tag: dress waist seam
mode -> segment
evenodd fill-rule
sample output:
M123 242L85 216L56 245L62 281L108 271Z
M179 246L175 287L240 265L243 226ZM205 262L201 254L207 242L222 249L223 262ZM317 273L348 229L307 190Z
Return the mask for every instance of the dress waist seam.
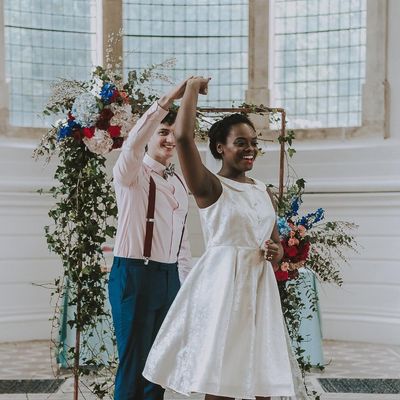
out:
M260 248L262 247L256 246L239 246L231 245L219 244L215 244L213 245L209 245L208 244L207 249L211 248L220 247L227 247L237 249L243 249L259 251L263 251L264 250Z

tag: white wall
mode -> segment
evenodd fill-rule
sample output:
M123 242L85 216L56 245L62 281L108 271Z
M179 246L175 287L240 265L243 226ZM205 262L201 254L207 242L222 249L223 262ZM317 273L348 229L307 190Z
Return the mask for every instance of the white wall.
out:
M51 182L48 178L50 170L46 171L42 170L40 163L34 163L31 157L33 145L20 141L13 142L2 140L0 144L0 284L0 341L21 340L47 338L50 334L50 323L51 309L49 305L50 290L35 285L41 284L52 283L59 270L59 262L53 255L49 255L44 237L43 226L49 222L47 218L47 211L51 204L49 197L39 195L35 191L43 186L48 187Z

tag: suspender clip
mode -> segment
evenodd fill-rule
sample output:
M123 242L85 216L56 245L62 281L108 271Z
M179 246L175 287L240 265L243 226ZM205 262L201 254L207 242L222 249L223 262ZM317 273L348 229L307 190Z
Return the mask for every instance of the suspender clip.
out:
M144 265L148 265L149 263L149 258L148 257L144 257Z

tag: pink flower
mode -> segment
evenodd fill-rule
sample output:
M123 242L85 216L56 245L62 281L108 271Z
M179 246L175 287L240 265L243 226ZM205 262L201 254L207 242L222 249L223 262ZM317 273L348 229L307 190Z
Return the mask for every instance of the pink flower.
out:
M289 263L287 262L283 262L280 267L281 271L288 271L289 265Z
M292 237L292 239L291 237L288 241L288 245L291 246L295 246L299 245L299 240L295 238Z
M299 233L301 237L304 237L306 233L306 229L303 225L300 225L296 228L298 228Z
M292 238L295 236L295 232L293 229L292 232L291 230L289 234L291 239Z

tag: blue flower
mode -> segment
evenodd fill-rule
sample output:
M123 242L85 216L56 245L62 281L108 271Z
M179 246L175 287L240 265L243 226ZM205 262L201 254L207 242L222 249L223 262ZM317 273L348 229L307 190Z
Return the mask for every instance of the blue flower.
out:
M72 134L72 130L70 126L66 125L67 126L62 126L59 130L57 136L57 141L60 141L64 139Z
M286 218L282 217L278 217L277 222L277 224L279 232L280 237L283 237L288 236L291 229L288 224Z
M300 196L296 197L293 197L290 202L290 208L285 214L286 219L289 219L293 217L298 215L298 211L301 203L302 203L301 198Z
M105 83L102 88L100 92L101 99L107 104L110 103L110 102L115 90L115 86L113 84L109 83Z
M298 221L297 225L303 225L307 230L312 228L314 224L315 224L319 222L323 219L324 219L324 211L322 208L318 208L314 213L310 213L305 216L304 216Z
M292 214L294 216L298 215L298 212L301 200L300 201L300 197L294 197L292 200L291 204Z
M69 119L67 123L69 125L67 126L71 128L71 129L75 127L75 126L79 126L75 120L71 119Z

